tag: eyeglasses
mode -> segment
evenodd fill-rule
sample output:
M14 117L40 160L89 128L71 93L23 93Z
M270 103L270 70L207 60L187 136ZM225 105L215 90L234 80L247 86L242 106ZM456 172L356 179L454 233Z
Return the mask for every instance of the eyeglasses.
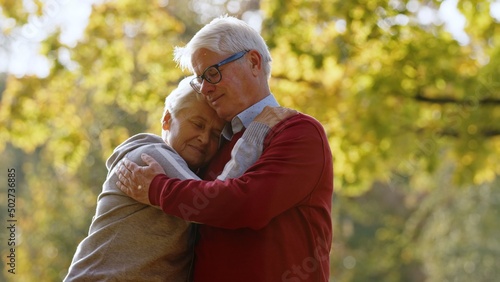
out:
M206 68L202 75L194 78L189 82L191 86L196 92L201 94L201 86L204 80L212 84L218 84L222 79L222 75L219 69L221 66L237 60L243 57L250 50L246 50L234 54L227 58L217 64L210 66Z

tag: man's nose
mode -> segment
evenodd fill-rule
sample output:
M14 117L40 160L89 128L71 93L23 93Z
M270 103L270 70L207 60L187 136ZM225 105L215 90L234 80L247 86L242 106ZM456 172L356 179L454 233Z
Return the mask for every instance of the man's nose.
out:
M200 91L202 95L207 96L208 96L211 91L215 88L215 85L211 83L208 82L204 79L201 84L200 87Z

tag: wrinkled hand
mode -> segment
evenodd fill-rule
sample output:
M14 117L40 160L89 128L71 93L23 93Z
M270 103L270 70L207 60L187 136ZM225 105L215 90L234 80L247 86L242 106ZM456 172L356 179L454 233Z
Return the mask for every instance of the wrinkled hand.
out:
M298 113L296 110L291 109L283 107L272 107L266 106L260 114L255 117L254 121L259 122L265 124L271 128L281 121L286 119Z
M150 205L149 196L149 187L154 177L159 174L165 174L165 172L159 163L155 161L152 157L146 154L142 154L141 157L143 161L148 165L146 166L140 166L126 159L123 160L116 170L119 181L116 183L117 187L129 196L139 202Z

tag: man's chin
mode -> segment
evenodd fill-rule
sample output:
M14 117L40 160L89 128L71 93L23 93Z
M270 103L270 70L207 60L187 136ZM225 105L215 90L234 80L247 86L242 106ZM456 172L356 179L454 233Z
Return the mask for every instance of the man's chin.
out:
M218 117L227 122L230 122L232 120L233 116L232 116L227 112L222 109L223 108L217 107L219 108L214 108L215 112L216 111Z

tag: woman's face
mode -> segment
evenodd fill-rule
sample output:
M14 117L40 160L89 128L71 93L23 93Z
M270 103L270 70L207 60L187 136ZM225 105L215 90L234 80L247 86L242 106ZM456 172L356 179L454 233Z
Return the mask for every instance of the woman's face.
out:
M215 111L209 107L207 103L203 101L193 101L190 105L179 111L174 117L168 112L164 117L163 129L164 131L163 137L166 143L172 147L186 162L191 170L195 170L208 163L215 154L218 148L219 140L222 129L224 125L224 121L218 117Z

